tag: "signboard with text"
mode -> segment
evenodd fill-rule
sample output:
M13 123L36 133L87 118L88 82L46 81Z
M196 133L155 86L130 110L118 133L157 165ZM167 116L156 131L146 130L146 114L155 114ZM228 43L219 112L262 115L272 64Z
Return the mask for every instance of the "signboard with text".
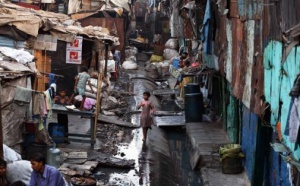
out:
M73 43L67 43L66 54L66 63L73 64L81 64L82 60L82 46L83 38L79 36L77 36Z

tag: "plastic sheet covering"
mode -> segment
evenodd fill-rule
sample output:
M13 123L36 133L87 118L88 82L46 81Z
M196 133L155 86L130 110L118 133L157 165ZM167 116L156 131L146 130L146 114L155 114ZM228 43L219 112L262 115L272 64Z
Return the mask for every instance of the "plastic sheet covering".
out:
M19 86L26 87L26 76L24 76L24 77L13 80L9 82L11 86L7 86L2 87L1 92L1 106L2 112L3 134L3 143L11 147L16 145L22 142L22 138L21 127L24 120L24 117L29 106L29 105L30 104L21 106L13 102L14 97L15 93L15 89L13 86Z

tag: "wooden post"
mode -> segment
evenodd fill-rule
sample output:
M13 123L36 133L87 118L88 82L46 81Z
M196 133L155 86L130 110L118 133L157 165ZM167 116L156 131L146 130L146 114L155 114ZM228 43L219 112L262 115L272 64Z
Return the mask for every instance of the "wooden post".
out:
M105 47L105 64L104 73L104 77L108 76L107 75L107 70L108 56L108 45L106 42Z
M3 131L2 126L3 128L2 121L2 109L1 104L2 106L1 101L1 93L2 89L1 84L1 78L0 81L0 158L3 159Z
M96 139L96 135L98 122L98 118L101 106L101 99L100 99L102 88L103 77L105 77L105 73L104 76L101 71L101 63L100 63L102 59L99 58L98 61L98 70L99 76L98 74L97 89L96 106L95 114L94 131L94 139ZM104 49L106 49L105 54L106 54L108 53L107 48L108 50L108 46ZM99 53L99 54L103 54L100 50ZM106 59L105 59L107 62L107 55L106 55ZM104 70L104 74L105 72L107 70Z

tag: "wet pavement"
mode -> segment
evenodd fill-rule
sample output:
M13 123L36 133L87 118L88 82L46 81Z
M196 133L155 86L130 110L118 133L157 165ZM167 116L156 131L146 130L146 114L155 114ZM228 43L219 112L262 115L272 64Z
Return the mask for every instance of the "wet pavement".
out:
M201 185L200 173L192 170L189 160L189 149L186 140L187 138L184 127L168 127L162 128L154 126L149 130L147 142L142 142L142 129L138 128L134 129L121 127L110 124L98 124L98 138L95 146L95 150L112 154L114 157L131 160L135 160L135 167L131 169L111 168L102 166L98 167L93 175L98 181L100 185L125 185L123 186L140 185L146 186L151 185L158 186L193 185ZM142 99L142 95L144 91L151 91L155 90L156 86L153 82L142 79L132 79L134 86L132 86L135 96L128 97L129 106L123 120L129 121L135 125L139 125L139 115L136 111L136 106ZM155 96L151 96L151 100L157 110L166 111L180 111L173 99L169 96L164 96L159 99ZM85 133L89 132L88 120L83 118L71 117L70 121L71 131L81 131ZM119 81L128 82L130 77L135 77L137 72L131 73L126 77L121 77ZM115 89L127 89L128 87L122 85L122 83L116 83ZM73 143L68 146L88 146L85 144ZM172 122L171 118L175 116L167 116L167 122Z

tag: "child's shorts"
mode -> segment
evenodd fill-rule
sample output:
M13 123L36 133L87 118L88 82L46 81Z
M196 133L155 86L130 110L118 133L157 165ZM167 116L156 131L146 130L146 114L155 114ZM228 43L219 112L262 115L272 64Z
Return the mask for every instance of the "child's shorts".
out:
M85 90L82 88L77 87L76 91L75 89L74 92L76 94L78 94L83 96L84 94L85 96Z

